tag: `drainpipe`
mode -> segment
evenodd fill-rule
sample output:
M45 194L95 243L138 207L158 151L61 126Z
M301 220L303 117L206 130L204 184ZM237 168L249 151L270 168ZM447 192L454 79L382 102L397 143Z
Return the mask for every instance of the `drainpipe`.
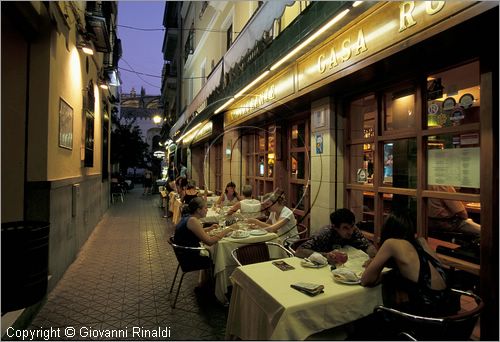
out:
M336 111L334 111L334 115L335 121L334 119L335 124L334 128L335 146L335 158L334 156L335 164L335 168L334 175L335 173L334 191L335 195L334 204L334 209L337 209L338 207L337 199L338 195L337 196L338 188L338 179L337 181L338 172L338 129L337 131L338 125L338 116Z
M29 123L29 103L30 95L29 91L30 83L29 85L30 77L30 61L31 47L31 43L27 43L27 61L26 84L26 88L25 95L26 93L25 102L25 122L24 161L24 182L23 203L24 201L23 210L23 220L27 220L27 211L28 179L28 161Z

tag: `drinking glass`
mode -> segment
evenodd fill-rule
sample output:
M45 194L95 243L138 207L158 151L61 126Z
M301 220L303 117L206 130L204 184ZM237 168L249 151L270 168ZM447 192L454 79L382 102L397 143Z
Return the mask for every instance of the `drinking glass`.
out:
M333 252L335 263L336 266L339 267L343 266L347 261L348 259L348 254L339 250L334 250Z

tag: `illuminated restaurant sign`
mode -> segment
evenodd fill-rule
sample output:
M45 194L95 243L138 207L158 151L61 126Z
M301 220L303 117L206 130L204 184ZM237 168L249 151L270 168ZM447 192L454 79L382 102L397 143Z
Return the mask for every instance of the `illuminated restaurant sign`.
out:
M462 1L449 2L441 1L400 1L377 4L371 12L345 30L339 32L323 43L321 47L298 63L298 89L302 89L318 81L335 74L371 56L379 54L381 59L387 55L381 53L390 48L394 48L391 54L409 46L409 44L397 44L419 33L437 23L477 3ZM418 40L413 40L410 44L414 44Z
M212 134L213 127L213 123L212 121L208 121L199 128L195 128L192 132L190 132L184 137L182 141L184 144L187 143L191 142L195 143L202 140L203 139Z
M233 124L252 115L255 112L260 109L264 108L270 104L280 100L294 92L294 79L292 70L288 70L288 71L271 80L251 93L244 96L240 101L236 102L226 114L224 126Z
M310 47L312 52L305 55L287 67L282 74L272 78L231 106L224 118L224 127L236 125L248 119L263 109L273 105L299 90L306 88L320 81L330 82L368 65L362 62L371 57L369 63L373 63L428 38L430 34L425 31L433 27L432 34L436 34L493 6L487 2L457 1L393 1L376 3L376 4L315 47ZM462 12L473 7L475 8L461 17Z

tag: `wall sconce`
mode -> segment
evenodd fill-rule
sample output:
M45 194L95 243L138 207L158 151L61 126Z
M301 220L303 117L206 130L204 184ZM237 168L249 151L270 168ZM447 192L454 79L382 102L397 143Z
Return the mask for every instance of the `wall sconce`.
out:
M230 139L227 144L225 152L226 156L226 157L228 160L231 159L232 149L232 142Z
M79 49L81 49L85 54L89 55L93 55L94 53L93 49L91 48L90 44L84 41L80 41L82 42L77 43L76 47Z
M99 80L98 83L99 87L104 90L108 90L109 88L107 84L104 80Z

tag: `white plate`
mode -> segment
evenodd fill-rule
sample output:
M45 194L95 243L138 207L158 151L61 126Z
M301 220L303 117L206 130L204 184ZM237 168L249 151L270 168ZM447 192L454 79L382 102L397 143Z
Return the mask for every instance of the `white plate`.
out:
M351 285L360 284L360 279L354 281L350 280L346 280L346 279L338 275L334 274L333 275L334 280L340 283L345 284Z
M250 234L246 231L242 232L244 233L239 233L237 236L235 231L231 234L231 238L239 239L241 238L245 238L249 236Z
M304 260L300 262L303 267L312 268L321 268L326 266L329 264L318 264L311 262L309 262Z
M253 229L255 230L251 230L250 233L252 235L263 235L267 234L267 231L262 229Z

